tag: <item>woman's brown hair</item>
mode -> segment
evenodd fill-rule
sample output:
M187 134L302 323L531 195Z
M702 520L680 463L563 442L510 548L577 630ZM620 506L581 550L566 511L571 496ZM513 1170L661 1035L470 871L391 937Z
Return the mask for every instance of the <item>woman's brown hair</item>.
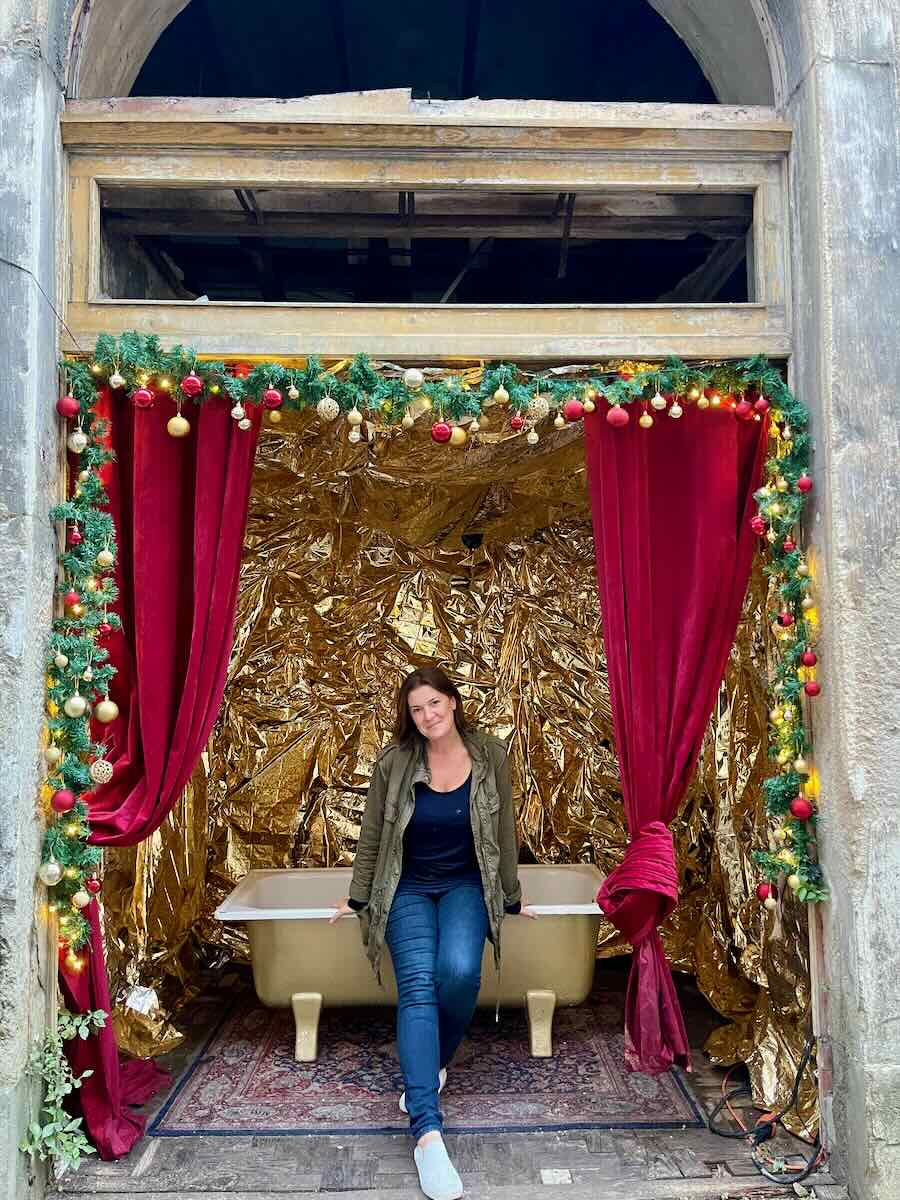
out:
M413 671L402 682L398 695L394 731L394 742L398 745L409 745L417 740L423 740L412 718L409 707L409 696L412 690L423 686L427 686L455 700L454 722L458 732L462 735L468 728L459 691L444 671L437 667L423 667Z

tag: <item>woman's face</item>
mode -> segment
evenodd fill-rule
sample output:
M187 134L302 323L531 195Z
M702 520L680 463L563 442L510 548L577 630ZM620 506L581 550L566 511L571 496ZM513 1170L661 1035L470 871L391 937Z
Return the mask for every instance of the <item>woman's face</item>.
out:
M454 711L456 707L456 700L427 685L415 688L409 693L408 702L411 717L421 735L430 740L443 736L450 732L454 726Z

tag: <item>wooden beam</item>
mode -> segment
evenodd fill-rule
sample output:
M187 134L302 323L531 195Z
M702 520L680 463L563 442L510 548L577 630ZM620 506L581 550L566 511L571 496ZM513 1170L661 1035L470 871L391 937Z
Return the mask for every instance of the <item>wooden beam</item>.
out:
M364 351L377 357L442 359L515 357L521 360L594 361L611 357L662 359L672 353L688 358L743 356L758 353L777 359L791 354L783 309L754 304L715 305L547 306L507 305L502 306L373 304L261 304L241 302L198 304L158 301L102 301L67 305L66 321L77 342L66 349L91 346L100 333L118 334L132 328L156 333L168 343L181 342L209 354L255 353L272 356L318 354L340 356Z
M714 246L706 260L682 279L674 288L659 297L660 303L706 303L713 302L724 285L746 256L746 240L739 237L731 241L721 241Z

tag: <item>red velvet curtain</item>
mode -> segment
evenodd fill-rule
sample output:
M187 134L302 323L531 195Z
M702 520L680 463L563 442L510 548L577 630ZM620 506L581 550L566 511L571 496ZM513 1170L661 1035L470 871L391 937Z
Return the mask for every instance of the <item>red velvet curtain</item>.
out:
M687 405L680 421L660 413L652 429L639 429L635 414L624 429L609 426L602 410L585 419L586 457L609 682L629 841L623 863L609 875L598 896L599 904L634 949L626 1001L626 1066L652 1074L676 1064L690 1068L690 1049L674 984L657 928L677 905L677 871L669 829L693 772L734 638L749 577L755 540L747 522L754 511L753 492L761 483L767 436L768 420L742 422L729 410L704 412Z
M114 778L88 797L92 844L132 846L154 833L170 811L198 762L220 708L231 649L239 573L260 415L256 408L248 408L252 429L239 431L226 399L211 399L198 409L190 405L191 434L183 440L170 437L165 426L175 409L167 395L159 395L153 408L138 411L120 397L113 403L107 393L99 398L98 415L109 419L116 462L105 469L105 480L118 537L116 576L123 630L107 639L110 657L118 672L110 693L121 709L116 723L92 727L95 740L107 739ZM80 1092L86 1127L102 1158L115 1158L126 1152L143 1132L143 1120L128 1112L125 1105L143 1103L165 1078L150 1061L120 1067L113 1031L109 1025L98 1036L68 1046L74 1069L95 1071ZM85 910L93 932L88 969L78 976L61 968L62 992L75 1011L110 1007L97 903Z

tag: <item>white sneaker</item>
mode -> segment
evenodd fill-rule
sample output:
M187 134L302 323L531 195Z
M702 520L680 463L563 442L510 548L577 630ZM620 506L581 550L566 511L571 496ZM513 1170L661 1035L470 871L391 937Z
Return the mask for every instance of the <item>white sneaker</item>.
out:
M430 1200L459 1200L463 1195L462 1181L449 1158L442 1138L439 1136L430 1140L422 1147L414 1148L414 1160L418 1172L420 1188Z
M438 1093L442 1092L446 1082L447 1074L446 1068L441 1068L439 1074ZM408 1111L406 1101L405 1091L400 1095L398 1104L400 1111L407 1115Z

